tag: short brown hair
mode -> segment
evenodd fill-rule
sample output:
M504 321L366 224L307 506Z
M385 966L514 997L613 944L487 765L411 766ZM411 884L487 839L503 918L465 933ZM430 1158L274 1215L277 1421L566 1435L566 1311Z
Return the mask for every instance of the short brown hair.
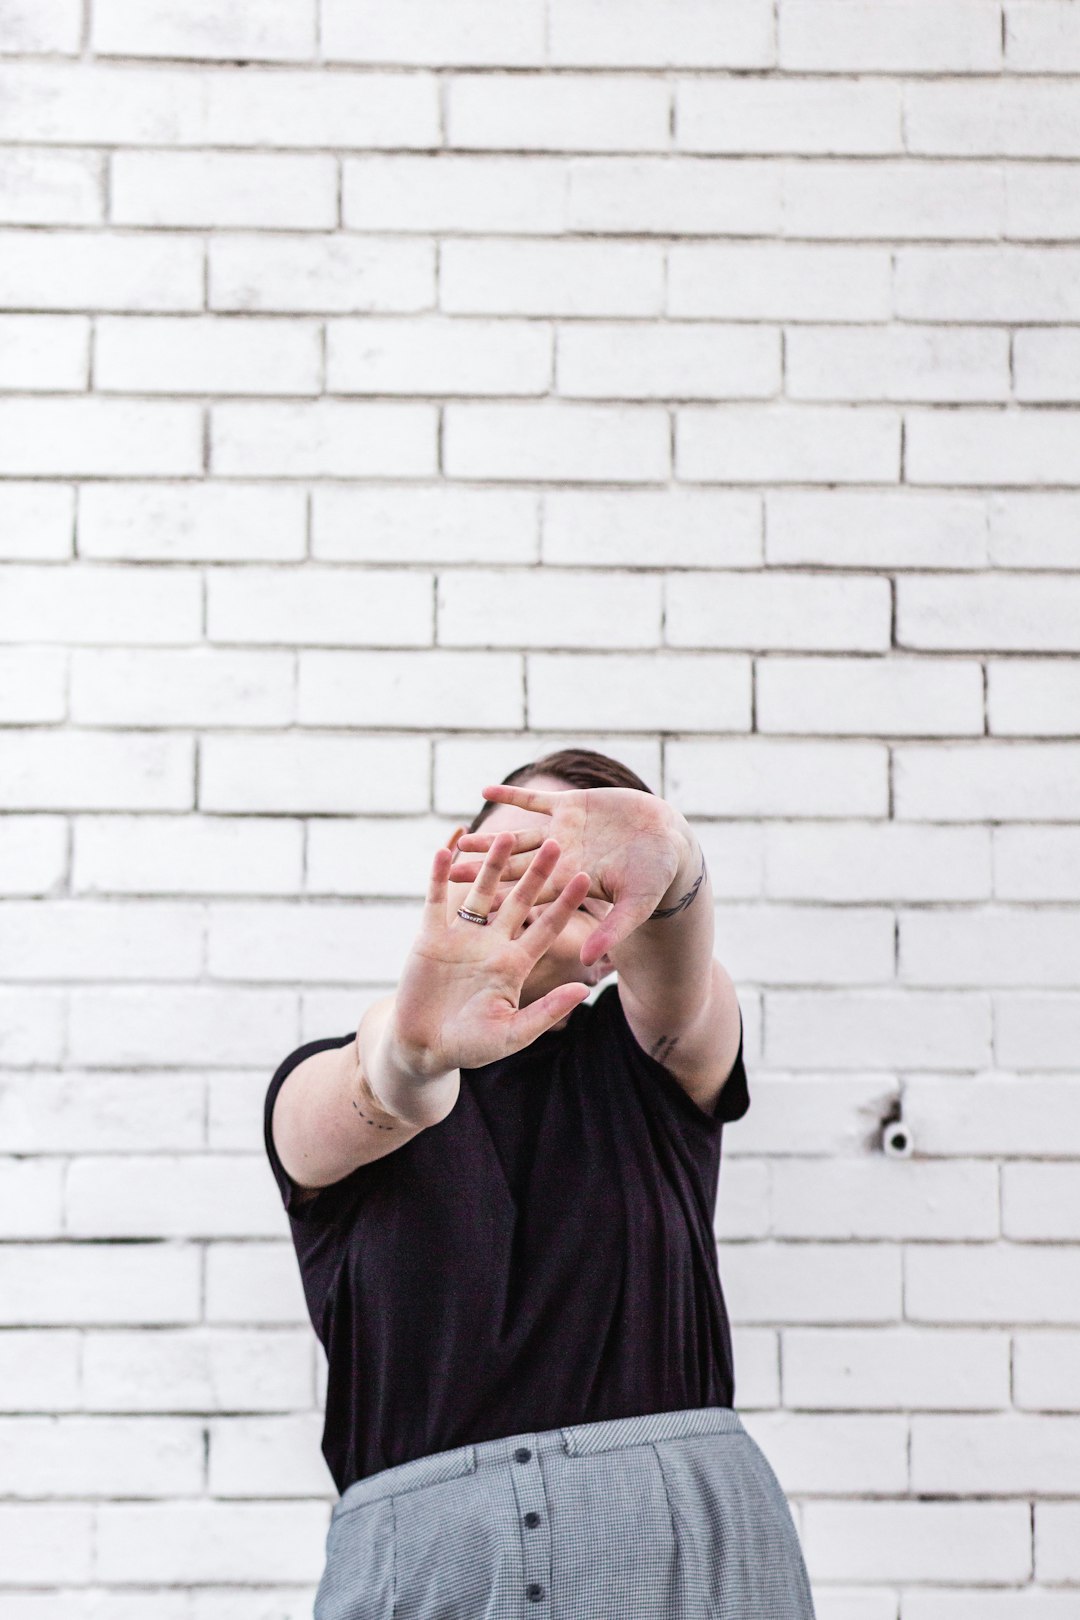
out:
M638 775L621 762L595 751L579 748L570 748L553 752L513 770L503 780L503 785L511 785L543 775L555 776L572 788L584 789L609 787L634 789L648 793L653 792ZM475 832L495 807L495 801L487 800L467 829L469 833Z

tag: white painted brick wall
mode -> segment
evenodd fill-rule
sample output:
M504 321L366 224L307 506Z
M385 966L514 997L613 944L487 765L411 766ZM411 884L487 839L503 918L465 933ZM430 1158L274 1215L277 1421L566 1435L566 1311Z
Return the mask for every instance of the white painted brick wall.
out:
M824 1620L1073 1620L1080 1584L1080 2L1064 0L623 0L0 0L0 1607L6 1620L242 1620L309 1615L333 1489L318 1448L326 1376L260 1136L268 1074L300 1039L343 1032L394 979L411 936L431 848L476 809L478 789L538 752L578 740L617 754L694 818L711 867L721 956L740 988L754 1107L729 1137L715 1226L735 1337L738 1405L789 1492ZM879 1123L899 1099L915 1136L911 1160L881 1154Z

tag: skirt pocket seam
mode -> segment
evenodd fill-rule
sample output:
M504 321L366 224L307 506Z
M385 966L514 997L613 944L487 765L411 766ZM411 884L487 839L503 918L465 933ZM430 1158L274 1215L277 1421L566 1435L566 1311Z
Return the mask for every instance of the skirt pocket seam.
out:
M649 1441L650 1448L654 1455L662 1483L669 1512L674 1547L676 1571L679 1571L683 1557L681 1540L678 1530L677 1521L666 1474L657 1444Z

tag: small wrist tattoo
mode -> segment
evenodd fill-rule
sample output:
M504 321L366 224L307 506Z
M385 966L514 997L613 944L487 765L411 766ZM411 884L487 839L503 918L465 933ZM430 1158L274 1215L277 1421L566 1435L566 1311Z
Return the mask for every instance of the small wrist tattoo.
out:
M669 907L663 908L658 908L652 912L647 920L662 920L673 916L687 909L693 902L697 896L706 874L706 867L705 858L702 851L701 871L691 888L683 894L677 902Z
M356 1098L352 1098L352 1106L366 1123L374 1128L382 1130L395 1130L398 1122L384 1124L364 1112ZM373 1097L369 1083L362 1074L360 1084L361 1093Z

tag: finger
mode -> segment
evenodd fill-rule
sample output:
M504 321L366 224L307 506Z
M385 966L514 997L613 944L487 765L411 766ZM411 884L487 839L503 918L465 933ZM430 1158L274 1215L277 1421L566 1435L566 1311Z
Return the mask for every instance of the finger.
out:
M473 858L459 857L451 871L451 882L473 882L478 878L483 866L483 860L479 855ZM516 881L527 871L532 855L525 854L518 856L511 855L502 872L501 881Z
M529 860L526 868L509 892L502 893L502 886L492 905L498 907L500 923L513 938L534 904L543 899L552 898L556 892L549 880L560 858L561 848L555 839L546 839L533 857L518 857Z
M452 855L447 845L436 850L432 863L422 916L422 925L446 925L447 885Z
M609 953L651 915L655 903L649 896L633 895L621 897L600 924L581 946L580 957L583 966L592 966L604 953Z
M509 803L521 808L532 810L549 815L554 809L558 801L563 795L558 792L544 791L500 784L483 788L482 793L483 798L496 802Z
M589 877L586 872L580 872L571 878L556 898L545 910L539 920L519 936L517 942L525 951L528 958L535 964L562 930L588 893Z
M541 830L534 828L512 832L513 842L510 853L515 854L539 848L546 834ZM484 852L489 848L496 834L477 832L464 834L457 846L463 852Z
M462 825L458 825L454 830L448 839L445 847L454 850L460 846L460 840L467 830Z
M502 870L509 855L510 834L499 834L484 860L483 865L464 902L464 908L487 915L491 901L497 891Z
M590 987L579 982L571 982L557 987L538 1000L519 1010L510 1020L516 1050L530 1043L578 1006L588 997Z

